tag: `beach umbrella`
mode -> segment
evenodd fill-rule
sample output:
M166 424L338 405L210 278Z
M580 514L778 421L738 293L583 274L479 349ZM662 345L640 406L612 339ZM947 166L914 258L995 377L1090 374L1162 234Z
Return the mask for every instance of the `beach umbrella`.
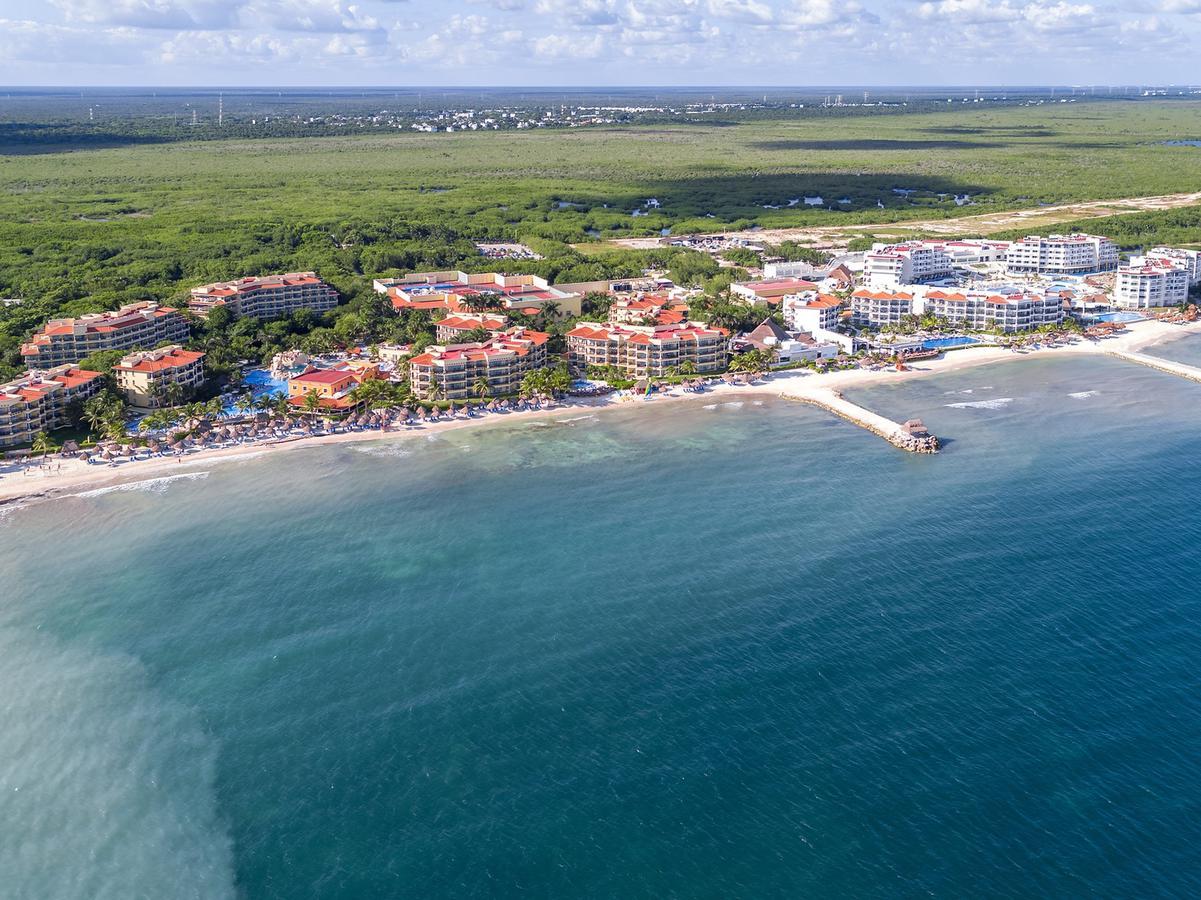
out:
M101 458L106 461L109 461L115 458L115 454L110 450L106 449L101 453Z

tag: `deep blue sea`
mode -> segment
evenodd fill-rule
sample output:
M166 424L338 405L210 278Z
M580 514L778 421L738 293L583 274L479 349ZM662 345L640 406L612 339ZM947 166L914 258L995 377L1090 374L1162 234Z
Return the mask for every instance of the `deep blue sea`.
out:
M13 898L582 897L658 898L1189 897L1201 895L1201 469L1201 386L1113 359L1022 360L850 395L887 415L921 416L948 444L938 457L911 456L819 410L775 400L683 404L473 429L189 468L179 477L22 508L0 519L0 895ZM1177 356L1197 349L1183 343L1156 351Z

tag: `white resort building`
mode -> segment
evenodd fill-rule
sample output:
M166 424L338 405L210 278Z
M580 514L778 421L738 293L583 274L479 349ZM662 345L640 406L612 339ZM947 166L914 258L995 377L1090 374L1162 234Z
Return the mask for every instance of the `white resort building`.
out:
M1189 289L1189 273L1185 268L1157 261L1120 267L1117 271L1113 295L1114 305L1125 308L1149 308L1179 305L1187 300Z
M910 241L902 244L875 244L871 252L865 254L864 273L865 283L870 287L885 288L931 280L949 275L953 272L952 262L941 242Z
M1158 247L1150 250L1143 257L1132 257L1131 264L1136 265L1149 263L1175 265L1184 269L1187 273L1190 284L1201 283L1201 250Z
M986 330L997 329L1005 333L1033 330L1044 326L1061 324L1064 316L1063 299L1057 294L1015 293L1007 294L931 291L924 297L924 311L970 330Z
M915 298L912 293L892 291L873 291L866 288L861 288L853 293L851 298L852 324L859 327L877 328L900 324L905 316L913 314Z
M824 331L835 331L845 304L837 296L807 292L799 295L786 297L783 302L783 315L786 326L790 331L816 333Z
M1029 236L1010 245L1006 255L1007 270L1012 274L1077 275L1114 270L1118 264L1118 251L1116 246L1109 238L1078 233L1069 235Z

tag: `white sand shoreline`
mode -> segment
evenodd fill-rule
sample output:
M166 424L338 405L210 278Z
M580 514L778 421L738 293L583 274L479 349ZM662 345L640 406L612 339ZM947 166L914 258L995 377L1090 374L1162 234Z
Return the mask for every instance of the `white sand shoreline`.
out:
M767 396L806 401L825 401L835 391L906 381L1005 361L1078 355L1104 355L1113 350L1131 352L1193 334L1201 334L1201 323L1185 326L1150 321L1135 323L1115 338L1017 354L1005 348L984 347L955 350L935 359L915 363L908 371L858 369L818 375L804 371L775 372L756 385L738 386L716 383L700 394L684 393L679 387L648 399L578 398L549 409L487 414L478 418L448 420L392 429L354 431L308 438L286 439L278 443L261 442L195 452L178 459L169 456L122 463L115 466L91 464L78 460L49 459L49 470L34 468L23 474L20 465L0 468L0 512L35 501L54 499L114 486L197 472L210 464L287 453L311 447L366 441L383 441L435 434L464 427L475 427L612 409L640 408L663 403L695 401L728 395Z

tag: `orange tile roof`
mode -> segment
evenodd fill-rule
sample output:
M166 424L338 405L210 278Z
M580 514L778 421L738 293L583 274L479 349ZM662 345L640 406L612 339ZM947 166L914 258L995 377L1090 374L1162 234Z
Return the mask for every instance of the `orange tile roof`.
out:
M115 366L113 370L129 371L147 373L157 372L184 366L194 363L204 358L205 353L180 349L176 349L169 353L162 354L159 358L136 358L142 354L135 354L125 359L135 358L135 362L126 365L123 360Z

